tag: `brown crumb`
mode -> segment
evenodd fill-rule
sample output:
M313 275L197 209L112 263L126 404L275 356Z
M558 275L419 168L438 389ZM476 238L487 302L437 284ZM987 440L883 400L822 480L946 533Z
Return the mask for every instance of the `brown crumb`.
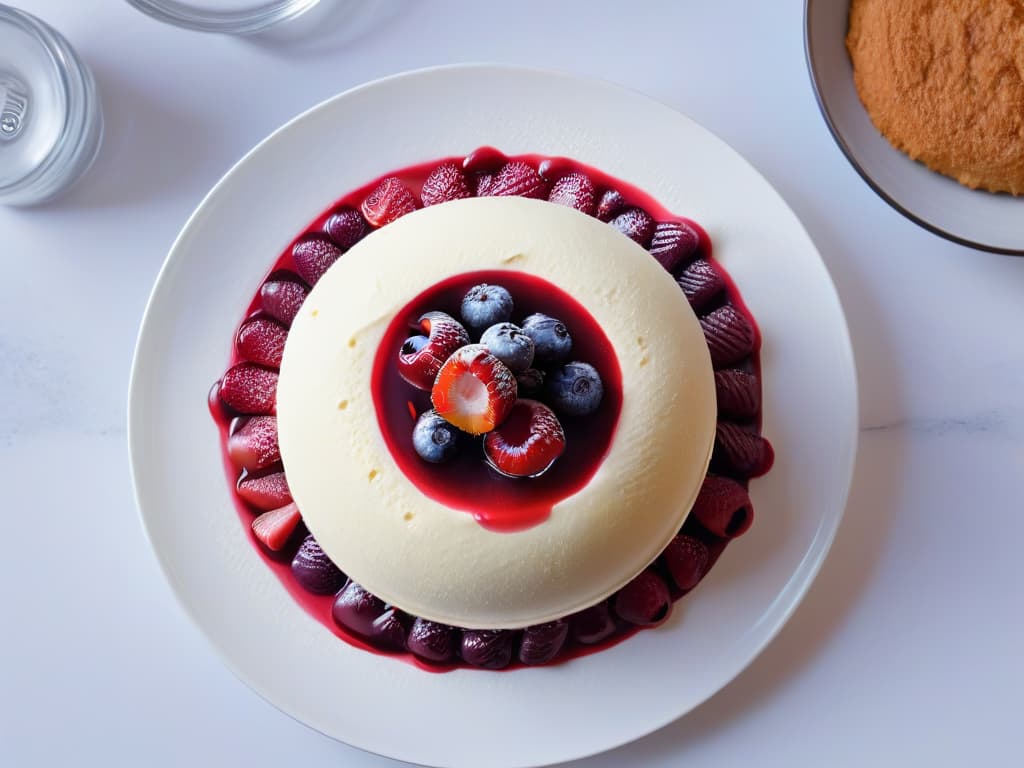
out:
M1024 195L1024 3L1020 0L852 0L847 41L857 91L875 126L896 147L933 170L952 177L969 187Z

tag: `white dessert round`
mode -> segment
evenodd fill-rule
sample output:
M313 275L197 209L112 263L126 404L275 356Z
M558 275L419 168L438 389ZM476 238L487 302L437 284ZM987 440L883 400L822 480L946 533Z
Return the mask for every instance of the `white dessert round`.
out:
M291 327L276 392L280 447L290 489L308 527L329 557L350 577L387 602L419 617L467 628L518 628L562 617L595 604L615 592L650 564L679 530L696 498L710 459L717 417L713 373L701 326L672 277L643 248L604 223L566 207L524 198L473 198L430 207L405 216L364 239L337 261L317 283ZM397 466L382 435L370 389L374 359L389 323L404 306L431 286L465 272L507 269L528 273L558 285L588 310L611 342L621 368L622 404L618 425L603 461L585 488L557 503L546 521L523 531L497 532L483 527L467 512L448 507L422 494Z

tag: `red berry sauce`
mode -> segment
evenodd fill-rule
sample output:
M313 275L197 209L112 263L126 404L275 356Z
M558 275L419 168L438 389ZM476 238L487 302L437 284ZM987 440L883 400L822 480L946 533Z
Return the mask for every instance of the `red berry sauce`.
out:
M523 272L470 272L428 288L395 317L387 331L375 361L372 386L382 433L398 465L421 491L440 502L473 514L483 525L504 532L541 524L554 504L584 487L599 467L612 441L622 405L621 372L614 352L594 318L565 291ZM589 362L597 368L605 385L605 397L597 413L582 419L563 419L568 447L549 472L536 479L516 480L500 477L483 465L482 452L468 451L449 465L428 465L415 454L410 440L414 416L429 407L429 393L416 391L399 377L394 361L411 322L427 311L437 309L459 317L458 305L465 290L481 281L504 284L517 302L513 322L537 311L559 318L568 326L575 345L570 358ZM705 268L719 275L725 288L696 310L701 318L728 304L748 323L753 340L749 353L725 366L754 375L760 399L760 334L735 285L712 258L710 238L697 223L672 213L638 188L572 160L534 155L506 156L487 146L466 156L435 160L387 174L400 180L418 201L423 182L440 164L451 163L464 171L468 188L474 190L482 174L496 173L509 160L527 163L549 184L569 173L583 173L592 180L597 200L609 189L619 192L624 203L621 209L640 208L658 223L679 222L692 228L699 236L699 246L673 272L676 277L695 259L708 260ZM331 619L336 595L317 595L303 589L289 565L307 531L302 523L279 552L269 552L253 535L250 524L259 512L235 494L237 513L260 556L302 608L347 644L375 653L392 655L427 670L442 671L471 666L457 655L447 663L431 663L370 637L361 637ZM379 178L343 196L310 223L283 252L256 288L253 299L239 325L254 317L266 317L258 287L268 280L288 280L305 285L295 271L292 246L308 238L326 238L325 223L338 210L359 210L362 202L380 183ZM641 629L616 615L614 595L608 600L610 633L594 641L594 611L569 616L568 640L549 663L558 663L598 651L622 641ZM739 426L760 449L760 462L753 468L736 469L736 446L716 445L710 472L732 478L745 487L750 478L768 472L773 458L770 444L760 437L761 411L741 417L720 415L720 420ZM209 393L210 408L218 426L227 476L232 485L250 475L233 464L226 450L227 439L250 418L225 405L217 383ZM696 508L680 531L707 549L707 558L699 572L705 576L731 539L717 537L701 526ZM689 591L677 588L664 558L659 557L647 570L666 583L673 602ZM511 670L525 665L517 658L522 631L514 631ZM255 473L261 475L282 471L280 461ZM245 361L235 345L228 367ZM414 618L399 614L407 632ZM454 629L456 647L464 631ZM749 444L744 444L743 459L749 458ZM575 634L582 634L588 643L577 641ZM469 492L452 492L456 485Z
M518 531L544 522L555 504L585 487L600 465L612 441L622 404L621 372L614 350L600 326L585 308L560 288L536 276L514 271L494 270L466 273L448 279L424 291L398 313L385 332L374 362L371 386L377 415L386 444L399 467L423 494L449 507L469 512L481 525L496 531ZM566 434L566 448L561 457L541 477L518 479L503 477L485 464L480 438L466 443L456 458L444 464L427 464L415 452L411 438L413 410L418 415L431 408L429 392L414 389L400 377L396 363L399 348L420 316L436 309L458 318L461 299L470 288L481 283L500 284L509 290L516 301L513 323L536 311L563 320L573 337L572 359L590 362L600 374L606 391L597 413L584 418L559 417Z

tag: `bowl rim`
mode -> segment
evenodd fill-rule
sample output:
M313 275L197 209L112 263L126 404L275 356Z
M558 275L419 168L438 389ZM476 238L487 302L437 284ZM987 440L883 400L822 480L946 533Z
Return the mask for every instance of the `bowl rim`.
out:
M838 129L822 94L816 68L810 31L814 0L804 0L804 54L814 96L825 123L833 139L856 172L879 197L898 212L924 229L949 241L981 251L1003 255L1024 256L1024 248L1017 249L980 242L954 234L922 218L902 205L886 192L866 171L860 164L852 150Z

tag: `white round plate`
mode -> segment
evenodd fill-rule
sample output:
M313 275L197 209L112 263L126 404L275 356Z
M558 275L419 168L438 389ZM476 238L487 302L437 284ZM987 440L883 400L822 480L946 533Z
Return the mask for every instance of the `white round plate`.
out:
M533 766L582 757L634 740L686 713L723 687L753 659L786 621L812 581L830 545L845 504L856 446L857 404L853 358L844 316L826 269L799 221L769 184L730 147L684 116L634 91L573 76L495 66L459 66L398 75L345 92L293 120L256 147L217 184L183 228L157 280L140 331L130 390L129 439L137 499L153 548L180 602L237 675L281 710L329 736L375 753L432 766ZM236 515L205 395L227 362L234 329L266 270L292 238L337 197L387 171L436 157L465 153L485 143L512 154L533 152L574 158L635 184L678 213L692 217L708 229L718 257L734 278L764 332L764 430L779 458L772 472L752 485L758 518L749 534L734 543L695 593L680 602L668 623L600 653L557 666L498 673L471 669L437 675L347 646L301 610L255 553Z
M983 250L1014 255L1024 255L1024 198L970 189L947 177L932 171L891 146L874 126L860 100L853 79L853 69L845 44L848 26L850 2L831 0L805 0L805 50L812 83L822 114L835 140L854 168L877 194L903 215L932 232L960 244Z

